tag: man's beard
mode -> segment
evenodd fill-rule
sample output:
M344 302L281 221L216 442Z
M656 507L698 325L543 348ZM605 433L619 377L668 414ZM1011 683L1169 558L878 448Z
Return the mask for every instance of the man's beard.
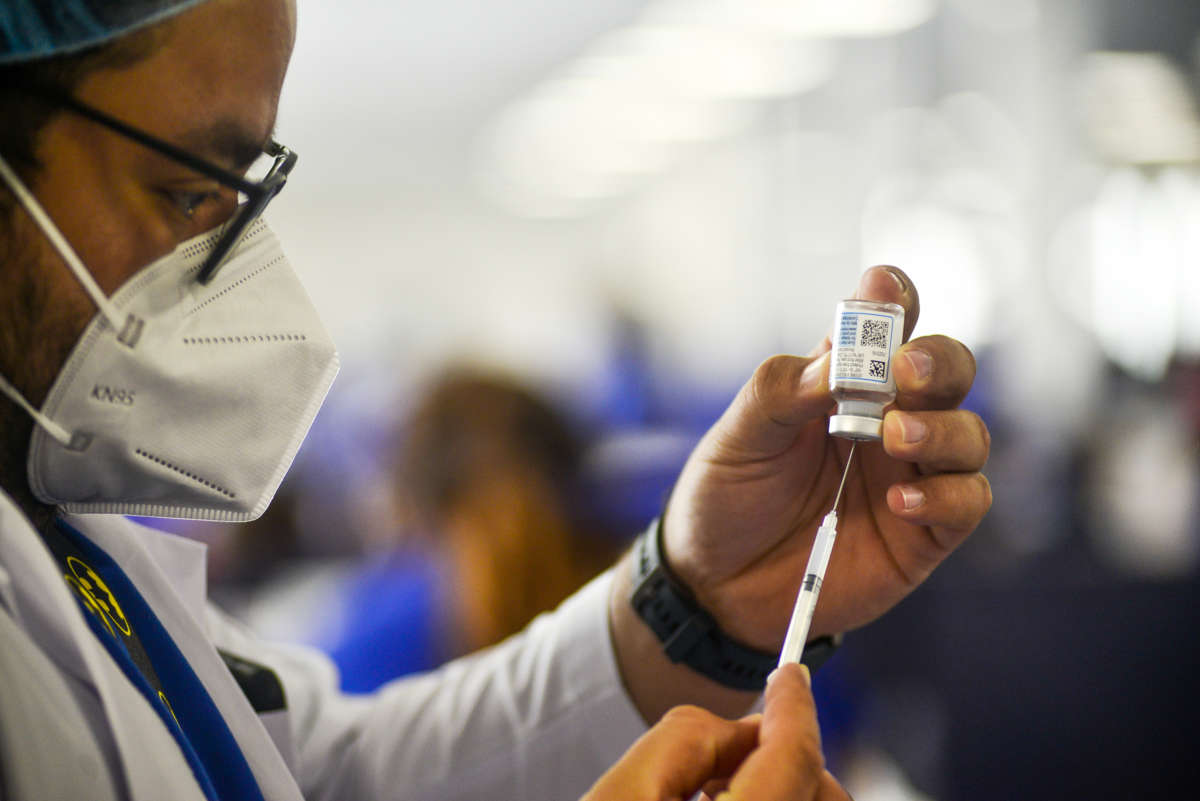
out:
M35 409L41 406L62 366L90 318L88 311L54 299L47 276L52 271L67 269L25 214L0 205L0 372ZM4 395L0 395L0 487L16 501L39 529L48 524L54 517L54 509L36 500L29 488L26 461L34 423L30 415Z

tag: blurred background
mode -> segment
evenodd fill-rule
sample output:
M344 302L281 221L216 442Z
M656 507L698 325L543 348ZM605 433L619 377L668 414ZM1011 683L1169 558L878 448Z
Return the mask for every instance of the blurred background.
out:
M301 0L299 38L280 113L278 136L301 154L300 167L270 217L341 348L343 371L274 507L256 525L190 530L212 546L215 595L266 635L315 642L335 656L352 691L496 641L597 573L656 513L689 449L762 359L776 352L804 353L828 331L834 307L868 264L898 264L918 282L923 302L917 333L951 334L975 349L980 375L968 403L992 428L994 508L980 530L933 578L885 619L854 635L816 679L829 759L857 799L1198 799L1195 721L1200 708L1200 458L1200 2L1187 0L510 0L504 3Z

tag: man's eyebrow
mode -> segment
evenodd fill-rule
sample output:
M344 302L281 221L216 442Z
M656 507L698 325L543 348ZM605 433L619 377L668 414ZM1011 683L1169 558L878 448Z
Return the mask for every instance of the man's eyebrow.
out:
M216 160L220 164L239 172L248 168L264 151L271 138L271 132L260 135L248 129L245 125L231 119L221 119L211 124L184 132L180 139L181 146L199 155Z

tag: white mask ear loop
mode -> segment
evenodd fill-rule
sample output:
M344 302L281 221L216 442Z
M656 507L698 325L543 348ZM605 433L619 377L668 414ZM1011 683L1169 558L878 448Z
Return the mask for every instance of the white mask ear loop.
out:
M100 312L117 333L122 342L126 342L128 333L125 329L136 324L136 320L131 314L127 320L104 294L82 262L31 192L24 185L2 156L0 156L0 175L64 260L84 289L88 293Z
M72 447L73 438L69 431L31 406L15 387L0 374L0 391L23 409L52 437L66 447Z

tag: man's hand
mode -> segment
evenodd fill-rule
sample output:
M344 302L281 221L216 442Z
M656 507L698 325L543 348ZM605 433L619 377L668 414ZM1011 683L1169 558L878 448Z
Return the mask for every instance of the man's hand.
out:
M817 527L832 504L851 443L826 433L833 403L828 387L829 339L806 357L777 356L762 364L690 456L671 497L663 520L665 560L729 636L756 648L774 652L780 648ZM839 534L824 581L810 636L843 632L872 621L912 591L978 524L992 502L988 482L980 472L990 451L988 430L975 414L958 409L975 377L975 360L965 345L943 336L927 336L904 344L892 363L898 394L884 421L882 443L858 443L839 514ZM628 628L641 621L628 609L628 579L618 580L612 608L614 638L624 679L642 713L651 721L673 704L692 701L731 713L739 702L712 686L706 689L679 667L651 657L653 635ZM863 274L856 297L904 305L907 338L920 315L917 291L905 274L894 267L875 267Z
M788 663L773 675L765 696L764 714L730 722L696 707L678 707L670 711L595 784L582 801L664 801L689 798L702 789L720 801L848 801L849 797L825 769L816 714L805 667Z
M767 651L780 646L815 532L831 505L851 443L827 435L827 418L832 402L828 387L828 340L809 358L775 357L762 365L693 453L672 496L664 521L666 559L728 634ZM987 429L975 414L957 409L975 377L974 358L964 345L945 337L929 336L905 344L892 362L898 393L894 408L885 417L883 443L859 443L839 515L839 535L825 578L812 629L812 636L846 631L875 619L915 588L974 529L991 504L990 488L980 472L990 451ZM874 268L863 275L858 297L904 305L907 337L920 314L917 292L905 274L894 268Z

